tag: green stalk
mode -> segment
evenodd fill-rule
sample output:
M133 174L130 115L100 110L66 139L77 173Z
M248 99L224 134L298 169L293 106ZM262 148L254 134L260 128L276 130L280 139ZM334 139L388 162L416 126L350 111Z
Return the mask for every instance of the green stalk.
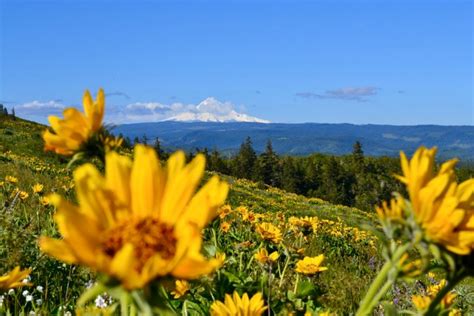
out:
M120 303L121 315L124 316L128 316L129 314L129 304L130 302L128 293L124 291L120 297Z
M388 277L393 268L397 268L398 262L403 254L404 254L411 245L412 244L406 244L398 248L396 248L391 259L386 262L371 285L360 305L358 310L355 316L362 316L369 315L373 309L379 301L386 293L395 282L397 278L397 274L392 278Z
M293 293L296 294L299 281L299 273L296 274L296 279Z
M149 316L153 315L152 314L152 311L150 305L143 298L137 291L133 291L131 294L134 300L137 304L140 310L140 315Z
M287 259L284 266L283 271L280 275L279 289L280 288L281 288L283 281L286 270L290 260L290 256L287 256Z

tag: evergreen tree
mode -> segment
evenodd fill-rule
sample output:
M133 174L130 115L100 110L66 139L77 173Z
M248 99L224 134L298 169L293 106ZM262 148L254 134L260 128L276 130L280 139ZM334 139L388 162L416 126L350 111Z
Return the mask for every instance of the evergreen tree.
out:
M15 120L16 120L16 116L14 107L13 106L11 113L12 118Z
M257 157L255 151L252 146L252 142L250 137L247 137L245 141L241 144L240 149L237 155L234 160L234 166L233 171L236 176L240 178L255 179L254 173Z
M143 134L142 138L141 143L145 145L148 145L148 136L147 138L146 134Z
M364 153L362 148L362 144L358 141L356 141L353 146L352 157L353 168L356 173L361 173L365 171L365 164Z
M262 153L258 159L258 169L257 174L258 180L262 181L266 184L273 186L278 186L280 182L279 177L277 172L278 166L278 156L273 150L272 143L269 139L266 146L265 152Z
M134 139L133 143L135 144L133 145L140 144L140 141L137 135Z
M207 165L209 170L214 171L225 174L229 174L229 170L224 160L217 149L215 149L211 152L208 163Z
M165 161L168 157L166 152L162 149L160 141L158 137L156 137L154 142L153 147L155 150L158 156L161 161Z
M125 148L130 148L132 147L132 143L129 137L127 137L129 136L125 137L123 143Z
M331 156L323 168L324 180L322 190L322 196L333 203L346 205L348 206L352 206L354 202L354 188L356 180L353 174L346 169L345 171L335 156Z
M188 162L188 163L194 159L195 155L195 153L191 150L187 152L186 153L186 162Z

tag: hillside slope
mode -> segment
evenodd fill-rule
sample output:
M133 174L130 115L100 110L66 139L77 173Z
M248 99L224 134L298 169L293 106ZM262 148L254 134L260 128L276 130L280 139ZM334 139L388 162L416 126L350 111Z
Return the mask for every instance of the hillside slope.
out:
M220 175L230 184L231 189L227 201L230 214L222 214L205 230L203 250L209 257L223 252L226 256L225 266L212 278L193 282L197 295L203 300L198 304L205 304L236 289L255 292L262 290L267 298L270 294L265 291L271 291L271 308L287 315L289 311L304 308L318 311L329 310L338 314L349 314L355 311L362 296L371 280L382 263L377 239L362 228L366 224L377 225L374 214L343 206L331 204L320 199L308 198L248 181ZM53 220L55 210L42 199L50 192L57 192L71 200L75 200L74 187L71 177L71 171L66 168L67 160L42 151L41 133L45 126L19 119L15 120L0 120L0 207L3 211L0 215L0 274L16 265L33 268L32 280L45 288L44 292L34 294L42 297L44 303L37 312L44 314L56 314L59 306L67 306L73 311L77 299L88 283L95 280L96 275L87 269L74 266L69 267L40 253L37 246L38 236L59 236ZM300 279L295 270L295 262L305 256L314 256L325 254L324 264L329 269L314 277ZM276 263L271 288L264 287L266 271L255 261L254 255L262 246L280 253L280 260ZM281 231L281 240L276 243L262 239L255 229L263 222L270 223ZM403 292L392 294L406 307L411 308L409 287L405 287ZM37 182L44 186L42 192L36 193L31 189ZM182 301L176 300L176 306L182 306ZM17 299L22 300L21 291ZM63 280L69 280L66 287Z
M64 270L60 262L45 257L37 250L37 238L41 235L57 235L53 219L54 209L43 203L42 198L51 192L57 192L75 201L71 172L66 167L68 162L42 150L41 133L45 126L18 119L2 121L0 126L0 205L7 210L6 217L2 217L2 226L6 228L0 241L0 267L10 267L20 262L22 266L35 266L33 277L38 282L49 282L49 293L59 298L50 298L51 304L66 295L72 304L81 291L87 279L91 277L87 269L74 270L76 281L69 285L70 291L65 293L61 283L63 279L70 277L71 270ZM318 303L334 310L355 309L360 296L375 271L365 263L372 257L375 265L377 255L374 238L359 230L358 226L366 222L373 222L373 216L352 208L334 205L318 199L310 199L269 187L261 187L255 183L223 176L231 186L228 201L232 209L241 210L242 206L252 214L258 214L282 228L284 239L296 247L294 234L286 226L291 216L309 216L320 221L318 235L305 235L304 239L297 242L306 255L326 254L326 263L332 267L328 272L321 276ZM255 239L253 227L240 219L233 219L234 226L227 235L218 230L223 221L219 218L212 227L217 230L217 247L226 249L230 242L244 243ZM237 255L251 259L259 244L250 242L248 249ZM38 182L44 186L43 191L39 194L32 192L32 186ZM254 284L259 284L258 273L253 269L247 273L255 275ZM17 191L26 192L28 196L24 199L15 197ZM17 179L18 183L9 183L5 180L8 175ZM294 278L294 271L284 277ZM341 287L342 284L351 284L350 288ZM250 270L257 266L248 266ZM229 262L229 270L233 267ZM230 259L232 253L227 253ZM21 227L28 227L26 231Z

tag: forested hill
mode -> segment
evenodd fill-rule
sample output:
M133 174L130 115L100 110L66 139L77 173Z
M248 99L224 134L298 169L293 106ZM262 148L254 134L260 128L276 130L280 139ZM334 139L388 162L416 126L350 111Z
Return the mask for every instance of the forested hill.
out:
M263 152L266 143L270 139L276 152L280 154L305 155L316 152L340 155L350 153L355 141L360 141L364 147L365 154L371 156L397 156L401 149L411 154L421 145L439 147L439 157L443 159L458 157L465 161L474 159L474 126L444 126L430 125L408 126L376 125L330 124L307 123L303 124L287 124L273 123L269 124L251 123L233 123L175 122L164 122L129 124L117 126L114 130L115 135L120 133L134 141L135 137L141 139L145 136L150 142L158 137L162 145L171 149L176 148L183 148L191 150L198 148L217 149L222 152L236 152L245 138L250 137L257 152Z

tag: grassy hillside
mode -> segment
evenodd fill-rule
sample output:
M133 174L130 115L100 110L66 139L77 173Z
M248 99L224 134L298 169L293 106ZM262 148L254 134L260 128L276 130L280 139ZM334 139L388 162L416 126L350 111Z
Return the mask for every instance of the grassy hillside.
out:
M286 314L290 311L312 311L316 316L319 312L329 310L338 314L349 314L354 312L360 299L382 262L376 238L362 228L367 224L376 225L375 216L357 209L331 204L319 199L310 199L244 180L224 177L232 187L227 202L229 206L205 231L204 252L210 257L225 252L226 258L224 266L214 275L192 282L192 289L186 296L173 300L173 305L178 311L185 305L190 314L206 314L212 299L222 299L225 293L240 290L251 292L262 291L272 309L280 314ZM17 265L33 268L31 283L35 286L27 289L34 299L29 303L19 289L4 303L18 311L35 310L44 314L61 313L74 310L76 301L87 285L95 280L95 274L85 268L65 265L40 253L37 246L37 238L43 235L59 237L53 219L54 210L44 198L48 193L58 192L74 201L74 190L70 172L66 167L67 161L43 152L41 134L45 127L28 121L7 119L0 121L0 243L0 274ZM320 254L326 255L323 265L329 269L313 277L299 276L295 271L295 262L305 256L315 256ZM417 288L407 284L400 284L390 295L400 306L411 307L410 298ZM281 255L272 266L265 266L255 262L254 255L262 246ZM262 223L270 223L281 231L281 241L276 242L265 240L255 229ZM44 185L41 192L34 192L32 188L36 184ZM459 304L469 309L465 300L459 300ZM426 279L421 279L425 283L431 282ZM170 285L168 293L174 288Z

